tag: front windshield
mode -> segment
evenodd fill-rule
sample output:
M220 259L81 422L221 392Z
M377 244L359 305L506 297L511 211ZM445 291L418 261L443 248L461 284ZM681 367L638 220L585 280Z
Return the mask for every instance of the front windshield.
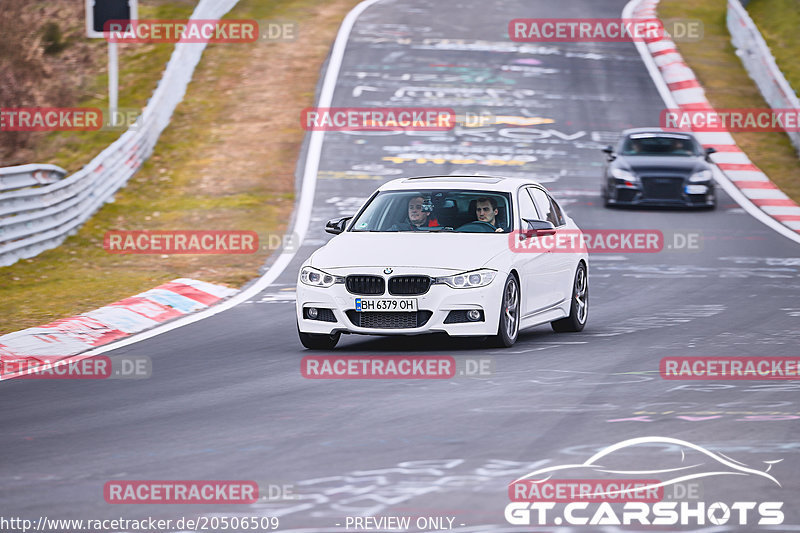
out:
M511 225L510 195L491 191L459 190L418 190L414 191L384 191L375 196L351 226L353 232L404 232L423 231L430 232L501 233L510 231Z
M669 134L639 134L630 136L625 140L621 154L626 156L635 155L683 156L695 156L700 155L699 149L693 138L687 135Z

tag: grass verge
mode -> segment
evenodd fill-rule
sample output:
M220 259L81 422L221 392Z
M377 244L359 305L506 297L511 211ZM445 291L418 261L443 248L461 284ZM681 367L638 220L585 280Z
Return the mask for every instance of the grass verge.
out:
M293 21L299 26L298 40L282 42L259 41L249 44L211 44L207 48L185 98L161 138L152 157L117 196L60 247L0 270L0 334L86 311L142 291L177 277L192 277L236 287L255 277L270 251L265 246L253 255L110 255L102 249L103 234L109 230L231 229L256 231L264 244L270 235L284 233L293 207L295 168L303 135L298 118L301 108L311 106L320 69L343 17L359 0L242 0L227 18ZM60 157L69 158L69 143L59 150Z
M796 93L800 87L800 65L798 58L800 51L800 0L752 0L746 7L774 56L778 66Z
M704 37L696 42L680 42L676 43L681 54L704 88L709 101L714 108L768 108L755 83L747 74L730 41L730 36L726 26L726 3L718 0L696 0L690 3L680 0L662 0L658 5L659 16L664 19L690 18L702 21L704 28ZM740 132L732 134L738 145L767 176L791 198L800 204L800 160L786 133L768 132ZM783 3L798 4L797 0ZM761 0L754 0L751 4L758 4ZM770 0L770 6L779 0Z
M160 78L175 45L167 43L147 44L123 44L118 44L119 54L119 71L118 104L120 109L124 108L140 110L145 106ZM49 163L61 166L71 173L80 169L120 136L123 131L115 130L101 130L99 131L52 132L38 140L32 150L32 159L25 162ZM93 107L107 110L108 103L107 43L101 39L90 39L88 52L94 57L92 61L100 66L101 72L94 76L88 76L82 90L83 96L74 107ZM196 0L146 0L139 3L139 18L144 19L188 19L197 4Z

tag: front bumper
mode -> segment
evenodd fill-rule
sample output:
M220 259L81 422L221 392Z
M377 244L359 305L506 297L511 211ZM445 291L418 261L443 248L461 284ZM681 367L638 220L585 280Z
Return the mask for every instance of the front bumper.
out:
M327 334L338 332L371 335L414 335L437 332L443 332L453 336L481 336L494 335L497 331L503 287L507 274L499 272L488 286L476 288L455 289L443 284L432 285L424 295L394 296L385 291L383 295L361 295L350 293L343 283L326 288L312 287L298 281L296 295L296 311L298 326L302 333ZM417 319L415 328L413 318L404 312L384 312L381 318L374 313L364 312L371 317L361 317L355 309L355 298L371 298L398 299L413 298L417 300ZM464 313L455 313L451 315L451 311L463 311L480 310L483 320L451 323L454 316L460 317ZM381 275L386 278L379 269L363 268L353 274ZM417 270L396 272L391 275L434 275ZM310 306L318 310L317 320L309 319L307 310ZM363 327L361 323L367 323L370 327ZM328 320L319 320L322 315ZM337 272L336 275L348 275ZM391 327L379 327L383 324Z
M715 185L711 182L682 184L660 188L658 186L646 185L643 180L632 184L622 180L612 179L607 182L607 199L609 205L698 207L713 207L716 203Z

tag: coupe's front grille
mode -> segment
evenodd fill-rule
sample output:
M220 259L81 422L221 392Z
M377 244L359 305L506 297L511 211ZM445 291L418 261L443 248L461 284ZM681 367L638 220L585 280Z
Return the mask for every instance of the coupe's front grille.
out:
M371 275L352 275L347 276L345 285L348 291L353 294L364 295L382 295L385 291L385 281L383 277Z
M356 326L367 328L382 329L399 329L416 328L425 325L432 315L432 311L400 312L359 312L354 310L350 310L345 312L351 322Z
M646 198L661 199L674 199L679 200L682 198L683 186L683 178L663 177L643 177L641 180Z
M396 276L389 279L388 286L389 293L393 295L421 295L426 293L429 289L431 282L431 278L427 276Z

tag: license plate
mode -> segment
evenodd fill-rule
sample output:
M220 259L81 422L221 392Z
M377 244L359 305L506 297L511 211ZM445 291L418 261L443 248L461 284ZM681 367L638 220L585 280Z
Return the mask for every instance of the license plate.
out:
M355 298L355 310L361 312L393 311L400 312L412 312L417 311L417 299L408 298L406 299L383 299Z

